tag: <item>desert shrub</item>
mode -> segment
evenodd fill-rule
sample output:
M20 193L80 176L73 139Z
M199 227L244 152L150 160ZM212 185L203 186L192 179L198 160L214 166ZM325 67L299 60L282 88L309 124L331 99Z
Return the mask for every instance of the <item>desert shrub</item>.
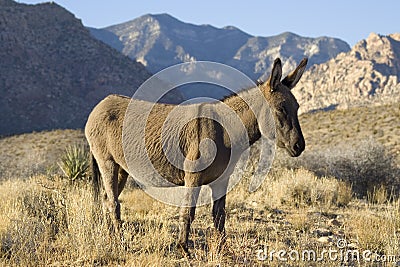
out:
M361 143L352 149L339 148L332 151L332 155L327 160L330 174L341 179L349 182L353 184L353 188L359 195L364 196L380 187L385 186L387 190L391 190L393 186L398 186L398 181L394 181L399 177L396 177L398 173L393 156L389 155L384 146L370 139Z
M266 189L268 192L268 198L275 204L282 204L293 205L298 207L313 206L325 207L329 208L331 206L345 206L352 200L352 193L351 186L346 182L337 180L333 177L318 177L312 172L301 168L301 169L294 170L282 169L269 175L268 187Z
M89 156L87 151L84 146L73 145L75 146L68 146L64 154L58 164L60 168L65 176L69 181L74 182L80 180L85 180L87 177L87 173L89 166Z
M368 139L354 145L346 143L320 150L305 151L301 157L297 158L289 158L278 155L278 165L296 169L299 168L304 168L312 171L319 176L332 176L351 184L357 197L365 197L372 192L375 191L383 186L387 192L399 192L400 184L399 169L396 165L394 156L388 153L383 145L372 139Z

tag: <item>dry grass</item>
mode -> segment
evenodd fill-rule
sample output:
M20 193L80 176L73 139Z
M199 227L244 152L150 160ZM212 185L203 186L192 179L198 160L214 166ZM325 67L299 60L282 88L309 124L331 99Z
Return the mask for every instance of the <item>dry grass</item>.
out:
M336 245L339 240L344 240L358 251L372 250L374 258L384 255L400 255L400 202L395 194L384 184L378 183L367 190L364 198L354 194L354 171L361 161L361 169L376 171L375 175L388 174L393 182L398 181L399 121L400 116L389 113L394 109L398 113L399 105L355 109L303 115L301 120L308 148L297 162L292 162L279 150L273 168L257 191L252 193L247 192L249 178L245 176L227 197L226 242L222 251L218 252L220 237L213 232L210 206L198 207L190 236L193 259L182 259L177 253L174 243L178 229L178 208L169 206L154 200L138 189L130 185L121 195L122 217L124 223L122 237L111 236L100 207L92 202L92 191L89 185L82 182L71 184L53 169L68 145L85 143L81 131L57 131L9 137L0 140L1 159L0 198L0 266L216 266L391 266L391 263L369 263L340 259L332 260L327 257L320 261L296 259L283 262L278 259L276 253L269 259L271 251L285 250L295 256L295 252L315 251L319 257L324 250L339 249ZM371 142L361 156L355 152L352 144L363 144L362 139ZM366 175L362 177L366 183L377 180L373 175ZM338 161L343 151L348 151L347 161ZM325 151L335 152L332 157L322 156ZM373 158L374 164L359 160ZM350 161L349 167L342 163ZM351 179L343 179L347 174Z
M354 239L358 241L360 248L367 249L382 255L399 255L400 249L400 201L396 201L389 205L380 205L359 211L351 215L346 223L349 231ZM376 211L376 209L380 209L380 211Z
M3 263L14 265L30 266L45 265L57 263L64 265L76 265L87 262L111 262L115 259L119 259L122 254L119 241L108 234L107 227L102 221L97 219L101 217L98 211L93 208L91 191L87 187L78 188L68 187L62 182L43 184L44 177L38 177L28 181L8 181L3 183L1 187L1 197L6 201L7 205L3 205L1 217L6 218L3 222L0 235L2 243L1 247Z
M313 250L318 251L334 246L337 239L355 240L361 249L370 249L382 254L392 254L399 249L399 202L388 202L384 205L360 202L347 195L340 202L339 191L351 192L349 186L333 178L319 178L306 170L280 170L270 174L264 184L254 194L246 191L248 179L243 179L240 185L227 195L227 240L221 253L217 249L220 239L213 231L209 206L198 208L195 221L192 226L191 238L193 259L182 259L176 251L174 243L178 229L178 208L165 205L151 198L138 188L128 188L121 197L123 221L123 235L121 239L111 235L101 210L92 200L92 190L88 185L83 183L72 185L65 180L43 176L37 176L28 180L4 181L0 186L0 195L3 201L0 210L0 237L1 243L0 264L9 265L38 266L48 265L67 266L102 266L106 265L135 266L214 266L220 264L224 266L252 266L264 263L269 266L280 266L278 259L261 261L257 257L257 251L267 249L293 251ZM326 266L337 266L338 262L326 259L320 263ZM295 261L292 266L306 266L307 262ZM327 241L320 240L326 235Z

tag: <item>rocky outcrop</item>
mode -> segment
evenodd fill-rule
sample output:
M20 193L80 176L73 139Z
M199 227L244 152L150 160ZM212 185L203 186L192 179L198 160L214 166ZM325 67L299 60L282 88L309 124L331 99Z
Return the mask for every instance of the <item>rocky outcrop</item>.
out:
M294 90L301 107L301 112L324 109L343 108L362 105L373 104L383 104L398 101L400 100L400 34L398 33L382 36L371 32L368 38L357 43L349 52L340 54L336 57L323 64L313 66L306 72L298 85Z

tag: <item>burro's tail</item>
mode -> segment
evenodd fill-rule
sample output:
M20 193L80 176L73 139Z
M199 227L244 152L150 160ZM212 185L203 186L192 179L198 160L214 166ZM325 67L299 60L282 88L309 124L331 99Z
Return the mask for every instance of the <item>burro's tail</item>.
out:
M93 154L91 152L91 164L92 180L94 201L99 203L100 187L100 173L98 165L96 160Z

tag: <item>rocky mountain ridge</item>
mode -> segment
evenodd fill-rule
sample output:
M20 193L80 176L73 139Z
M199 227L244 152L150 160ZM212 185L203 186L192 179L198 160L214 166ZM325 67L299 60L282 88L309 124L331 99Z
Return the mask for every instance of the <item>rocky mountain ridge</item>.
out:
M287 71L293 69L300 60L306 55L309 59L310 65L322 63L342 52L350 51L349 45L342 40L326 37L312 38L304 37L288 32L276 36L266 37L259 37L248 34L233 26L229 26L222 28L217 28L210 25L196 25L182 22L167 14L152 15L148 14L127 22L100 29L90 29L92 34L97 38L110 45L124 54L143 63L150 72L155 73L169 66L183 62L206 60L227 64L243 72L254 80L269 72L273 61L276 57L280 57L284 63L283 70Z
M306 112L318 110L325 110L372 104L382 104L394 102L399 100L400 54L399 33L383 36L372 33L366 40L362 40L351 49L346 43L340 40L326 37L314 38L302 37L289 32L270 37L258 37L252 36L234 27L216 28L209 25L195 25L182 22L167 14L145 15L128 22L98 30L91 29L91 33L101 40L109 44L126 55L143 63L153 73L161 69L174 64L199 60L207 60L220 62L239 69L254 80L260 77L266 79L273 61L277 57L282 58L284 73L291 71L304 56L309 58L308 68L294 92L301 106L300 112ZM196 88L193 87L189 89L189 97ZM217 92L213 88L206 93ZM212 97L217 97L222 93L218 93Z
M400 33L396 33L385 36L371 33L367 39L359 41L349 52L341 53L336 57L324 63L312 66L309 70L305 72L299 84L294 90L296 96L301 106L301 112L306 112L316 110L323 110L339 108L344 109L352 106L373 105L378 105L400 101Z

